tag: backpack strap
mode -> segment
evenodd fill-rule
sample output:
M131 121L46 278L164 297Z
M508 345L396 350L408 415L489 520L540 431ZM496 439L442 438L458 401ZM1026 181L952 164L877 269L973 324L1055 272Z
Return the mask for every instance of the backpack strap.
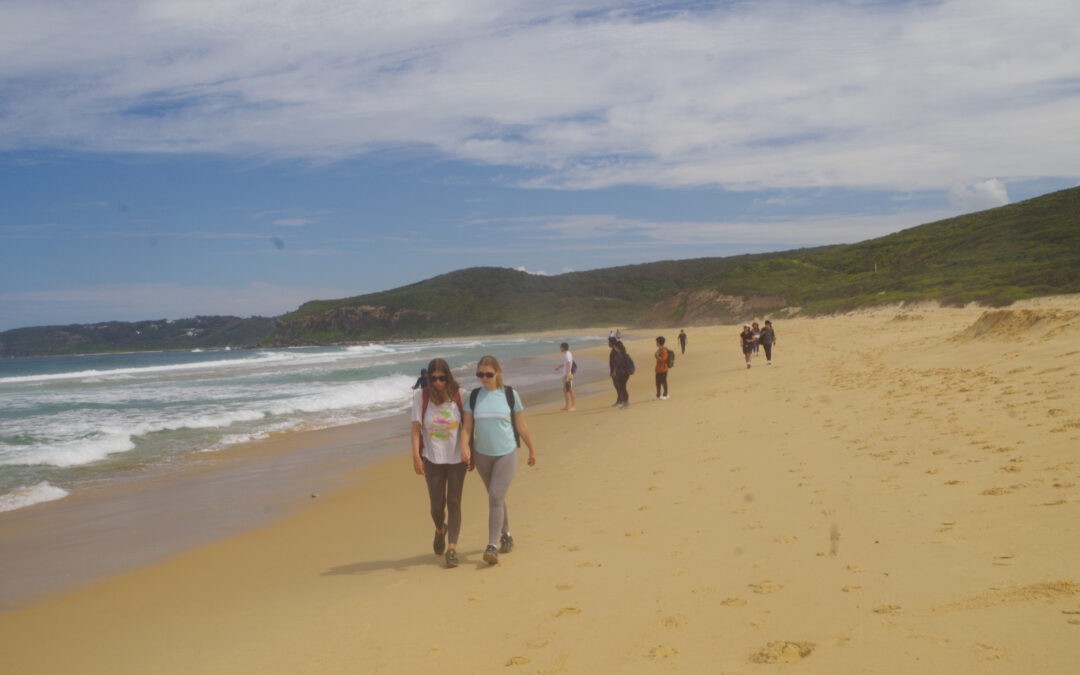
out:
M509 386L505 386L504 389L508 406L510 410L510 418L515 441L515 447L520 447L520 436L516 426L516 419L514 409L514 392L513 388Z
M427 387L424 387L422 391L422 409L420 422L421 426L421 430L419 447L421 451L424 449L424 438L423 427L430 398L430 393Z

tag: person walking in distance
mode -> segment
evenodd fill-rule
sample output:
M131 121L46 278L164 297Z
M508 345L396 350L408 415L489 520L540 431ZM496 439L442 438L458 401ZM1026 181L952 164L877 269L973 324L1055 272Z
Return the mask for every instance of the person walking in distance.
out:
M759 354L759 348L760 328L758 322L752 322L751 327L754 338L754 342L753 355L756 356Z
M489 500L489 541L482 558L490 565L498 564L499 555L509 553L515 545L510 530L506 497L516 469L519 439L524 441L529 450L528 465L533 467L536 462L535 448L524 414L524 409L517 391L504 385L501 367L494 356L483 356L478 363L476 374L483 386L471 391L465 406L462 432L459 436L460 455L463 461L474 463L487 489ZM471 450L468 443L471 438L474 446Z
M656 394L655 400L665 400L669 399L668 392L669 351L665 346L665 338L659 335L656 339L657 350L654 355L656 361L655 372Z
M751 360L753 353L755 341L750 324L744 324L742 332L740 334L740 346L744 355L747 369L751 368Z
M412 454L414 471L425 478L429 494L431 516L436 529L433 546L435 555L445 555L446 567L458 566L456 550L462 519L461 509L463 485L468 465L461 457L458 447L458 439L463 413L460 388L445 360L437 358L430 361L426 370L426 382L424 388L414 393L412 402L411 427Z
M759 339L761 345L765 352L767 361L767 365L771 365L771 355L773 346L776 344L776 335L774 329L770 320L766 320Z
M629 397L627 385L630 377L635 371L635 367L632 359L627 352L624 343L616 340L615 347L618 353L615 359L612 377L613 377L618 397L616 405L620 405L624 408L629 407Z
M562 381L565 404L564 411L572 411L576 410L576 397L573 388L573 376L575 369L573 357L568 344L564 342L559 346L563 356L563 362L555 368L556 372L563 370L563 377Z
M680 353L685 354L686 345L687 341L687 335L683 329L680 329L678 339L680 346Z
M622 404L622 399L616 375L616 362L619 356L619 352L616 346L617 342L614 337L609 337L608 343L610 348L609 357L609 371L613 386L616 392L617 397L616 402L612 404L613 407Z

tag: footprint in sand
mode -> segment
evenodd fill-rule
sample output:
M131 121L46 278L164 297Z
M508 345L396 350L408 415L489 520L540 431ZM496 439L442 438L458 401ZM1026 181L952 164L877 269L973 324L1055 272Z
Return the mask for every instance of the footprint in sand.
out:
M796 542L799 538L795 535L781 535L774 538L774 542L777 543L786 544Z
M719 603L724 606L745 606L747 603L747 601L741 598L733 597L727 597Z
M577 545L563 545L559 547L565 551L569 552L573 552L580 551L581 547Z
M675 648L665 645L657 645L650 650L647 655L649 659L658 660L664 660L674 656L679 652Z
M849 593L858 591L862 589L862 586L856 585L848 585L841 588L842 592Z
M983 491L978 494L985 496L998 496L1003 495L1010 494L1014 491L1010 488L1006 487L994 487Z
M579 608L574 606L569 606L563 608L556 613L556 617L572 616L581 614L582 610Z
M563 591L572 589L575 585L572 583L561 583L554 586L558 590Z
M687 617L679 614L673 614L661 619L660 624L667 628L679 628L687 622Z
M629 537L635 537L640 536L644 534L644 530L634 530L630 531L624 532L624 536Z
M531 640L526 643L527 647L534 649L539 649L547 646L550 642L549 638L540 638Z
M783 586L774 582L768 580L764 580L756 584L749 584L749 586L755 593L762 594L769 594L777 592L783 589Z
M514 656L509 659L505 665L508 667L513 666L524 665L530 663L530 659L526 657L522 656Z
M873 612L879 614L883 614L896 615L900 614L904 611L901 606L891 604L887 604L874 609Z
M810 655L816 647L815 643L807 642L775 641L770 643L749 657L751 662L768 664L775 663L797 663Z

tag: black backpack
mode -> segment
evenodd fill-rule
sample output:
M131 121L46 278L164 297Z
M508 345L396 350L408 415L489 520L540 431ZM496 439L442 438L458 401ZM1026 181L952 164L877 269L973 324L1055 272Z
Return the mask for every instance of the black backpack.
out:
M667 357L666 362L668 369L673 368L675 360L675 356L674 351L670 349L665 347L667 353Z
M514 393L513 388L505 385L504 390L508 406L510 410L510 417L515 440L516 447L520 447L520 436L516 425L516 421L514 411ZM475 410L476 404L481 388L478 387L472 390L469 397L470 405L470 410L473 411L474 418L474 422L472 430L472 439L470 439L471 447L474 442L476 430L475 417Z

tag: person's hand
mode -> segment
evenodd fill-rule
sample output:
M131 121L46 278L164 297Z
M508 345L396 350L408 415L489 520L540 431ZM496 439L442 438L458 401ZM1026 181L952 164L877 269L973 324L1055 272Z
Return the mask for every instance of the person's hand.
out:
M469 465L469 470L471 470L475 467L472 461L471 453L470 449L466 446L462 446L460 453L461 460Z
M535 451L530 449L528 460L528 466L535 466L536 460Z
M424 475L424 466L421 457L418 453L413 453L413 466L414 470L417 475Z

